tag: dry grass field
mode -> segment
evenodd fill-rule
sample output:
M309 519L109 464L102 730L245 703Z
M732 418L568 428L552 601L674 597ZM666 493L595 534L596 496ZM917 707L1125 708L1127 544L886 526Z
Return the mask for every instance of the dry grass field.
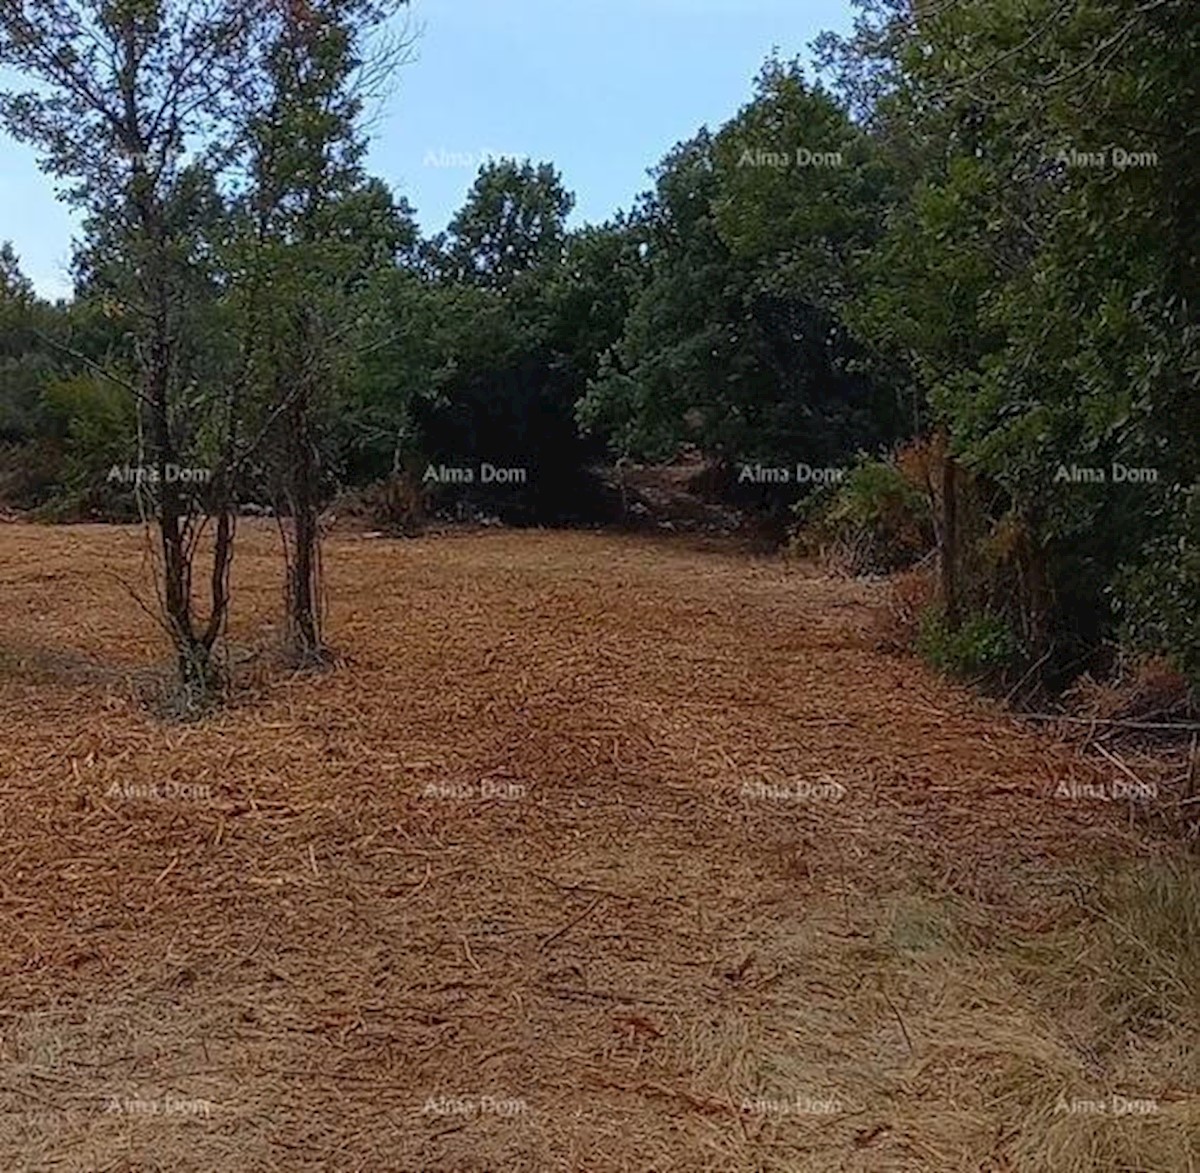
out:
M326 674L290 674L270 662L281 590L273 529L254 522L240 532L231 641L240 683L227 708L186 726L157 718L139 697L166 644L125 585L148 589L137 529L0 525L0 1169L241 1173L263 1170L736 1173L811 1171L1191 1170L1200 1167L1200 926L1194 870L1118 803L1095 797L1116 773L906 658L877 651L871 620L874 587L675 541L578 533L494 532L395 542L345 534L328 541L329 637L344 659Z

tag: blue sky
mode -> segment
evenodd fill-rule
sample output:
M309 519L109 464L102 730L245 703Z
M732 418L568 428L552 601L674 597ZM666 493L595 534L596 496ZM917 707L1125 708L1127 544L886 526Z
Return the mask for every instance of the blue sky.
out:
M848 30L852 18L848 0L520 0L415 0L409 22L419 33L414 60L400 71L387 100L374 111L369 169L411 201L426 234L441 230L462 202L483 153L510 154L554 162L578 198L573 222L602 221L648 186L646 172L676 143L703 125L718 126L749 98L753 76L774 46L786 57L808 54L808 44L823 29ZM12 239L24 269L44 296L69 294L67 271L74 220L55 200L53 183L39 173L33 152L0 136L0 239Z

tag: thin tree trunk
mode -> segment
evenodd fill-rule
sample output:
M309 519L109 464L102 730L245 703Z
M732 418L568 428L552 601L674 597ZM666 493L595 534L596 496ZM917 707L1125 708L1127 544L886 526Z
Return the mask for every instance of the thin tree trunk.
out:
M169 332L168 295L160 277L153 293L157 304L148 348L151 358L147 381L158 478L158 519L163 560L163 604L167 626L174 644L180 684L189 700L201 701L209 695L214 685L209 647L198 636L194 626L191 593L191 561L185 534L185 503L179 488L170 475L178 456L170 424L170 366L172 361Z
M941 493L943 518L942 529L941 570L941 584L947 622L951 630L957 630L961 622L961 610L957 575L958 553L958 509L956 465L950 453L947 437L942 459Z
M288 578L288 626L294 654L304 662L321 660L325 651L321 636L320 613L320 576L318 498L319 471L312 432L309 393L306 387L296 398L288 414L289 466L289 504L292 512L295 548Z

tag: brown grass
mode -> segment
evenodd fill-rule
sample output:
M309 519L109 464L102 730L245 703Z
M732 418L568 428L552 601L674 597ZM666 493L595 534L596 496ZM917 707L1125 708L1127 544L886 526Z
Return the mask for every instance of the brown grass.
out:
M397 542L343 536L330 541L331 637L345 661L330 673L288 675L246 659L232 704L197 725L163 724L140 704L137 678L165 658L160 636L113 576L139 578L141 537L129 528L0 526L0 1053L0 1168L36 1170L693 1171L1190 1169L1198 1162L1197 973L1171 936L1189 932L1186 871L1116 803L1055 793L1112 782L1107 764L1017 725L997 708L874 645L869 609L879 589L679 544L581 534L503 533ZM241 531L231 643L245 655L271 645L280 585L270 522ZM1113 1097L1154 1102L1147 1114L1080 1109Z
M1080 677L1069 690L1066 698L1071 714L1100 720L1126 720L1137 721L1170 720L1186 721L1193 713L1189 705L1189 688L1187 679L1178 669L1161 657L1146 657L1127 664L1121 664L1108 680L1098 681L1087 675Z
M884 589L883 603L876 611L876 627L880 650L888 652L908 652L912 650L918 635L923 614L934 604L938 591L936 567L925 565L904 570L890 576Z

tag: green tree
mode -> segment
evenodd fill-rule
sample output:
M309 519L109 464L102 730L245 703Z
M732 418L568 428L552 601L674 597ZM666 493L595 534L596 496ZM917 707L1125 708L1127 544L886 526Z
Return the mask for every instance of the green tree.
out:
M207 164L188 149L203 132L213 155L253 72L256 8L224 0L31 0L0 6L0 65L14 72L29 88L0 94L0 126L40 151L44 168L65 183L65 195L105 229L124 265L120 291L135 359L132 379L108 371L134 396L145 421L148 460L160 476L153 508L159 527L164 618L175 647L181 680L188 698L209 696L214 683L212 651L227 614L231 531L227 514L218 521L218 566L210 580L213 590L208 620L197 618L192 595L192 563L198 519L192 492L172 478L172 468L189 462L189 440L203 429L196 416L215 400L201 393L183 355L197 243L177 219L178 194Z
M566 222L576 198L564 188L561 177L551 164L504 160L483 165L463 208L453 217L446 237L437 243L442 255L441 266L446 276L502 292L511 289L518 277L540 267L561 262L566 235Z
M1189 556L1189 498L1200 474L1194 282L1197 252L1197 166L1191 149L1197 31L1184 6L1169 0L1133 7L1105 0L1063 6L1046 0L1033 5L972 2L931 8L870 4L854 38L825 40L826 57L848 93L872 95L868 124L898 173L911 179L888 217L888 230L861 265L848 317L860 335L901 356L962 460L994 490L991 518L1028 553L1020 569L1022 624L1034 644L1057 644L1060 663L1088 654L1124 614L1144 616L1158 597L1165 615L1180 615L1179 592L1200 591ZM1060 473L1075 466L1110 471L1115 464L1155 469L1158 488L1075 483ZM1126 629L1194 664L1195 626L1137 621Z
M713 135L706 131L676 148L657 169L655 189L638 210L645 225L649 276L633 304L620 342L612 349L578 409L584 426L610 438L617 452L652 459L667 459L688 442L730 468L741 461L788 465L839 461L882 440L893 425L882 399L859 368L855 346L838 317L835 263L842 217L796 214L791 225L775 233L770 206L782 200L776 183L750 173L789 170L795 160L792 138L809 142L808 150L826 154L832 127L848 139L849 126L828 100L806 94L794 69L766 72L758 96L738 120ZM747 124L784 125L770 151ZM788 126L789 104L800 109L800 127ZM821 271L812 258L828 258Z
M265 60L265 79L250 125L250 184L245 217L250 274L243 317L253 328L245 353L247 366L257 371L264 417L275 438L270 476L291 520L291 539L286 551L287 622L292 650L301 662L324 659L318 517L322 494L322 449L327 446L329 419L353 370L364 294L376 270L394 265L401 250L413 248L415 234L405 208L396 208L385 186L366 179L361 165L365 146L360 130L364 68L379 78L396 65L406 48L402 40L373 55L370 37L403 3L333 0L309 7L303 20L283 12L270 28Z

